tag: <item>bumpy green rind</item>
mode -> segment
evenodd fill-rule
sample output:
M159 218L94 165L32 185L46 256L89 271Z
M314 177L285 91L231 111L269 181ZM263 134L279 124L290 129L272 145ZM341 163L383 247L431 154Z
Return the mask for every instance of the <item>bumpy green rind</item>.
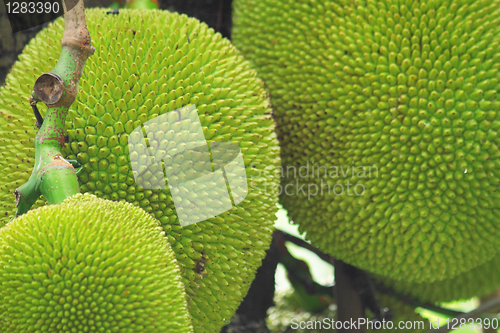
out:
M52 332L120 332L139 333L162 332L193 332L184 287L176 258L158 222L143 210L125 202L114 202L87 195L77 194L61 204L45 206L29 212L0 229L0 331L7 333Z
M391 323L387 322L381 322L380 324L370 323L368 327L368 332L388 333L393 331L402 332L427 332L431 330L429 320L424 318L415 311L415 307L403 302L392 296L378 293L376 295L377 299L382 307L388 308L392 315ZM367 311L367 317L369 320L373 319L373 315Z
M284 174L281 199L291 218L317 247L338 258L368 271L398 280L428 282L447 279L481 265L497 255L500 242L500 157L498 132L500 127L500 1L459 0L455 1L399 1L235 0L233 43L255 66L269 89L275 111Z
M128 201L144 209L160 221L177 256L189 297L188 301L196 332L216 333L228 322L245 295L269 244L276 211L277 195L275 187L278 181L279 150L267 94L255 72L231 44L199 21L173 13L151 10L120 10L120 15L106 15L104 10L91 9L87 11L87 22L96 53L87 60L76 101L69 112L66 126L69 140L65 147L66 158L77 159L84 167L79 179L81 192L89 192L106 199ZM249 190L247 197L235 207L217 217L181 228L169 190L145 190L135 185L128 153L128 135L134 128L157 116L190 104L197 106L205 137L209 141L231 142L239 145L244 156ZM33 164L34 152L35 120L26 98L29 94L36 79L40 74L53 68L59 56L63 25L61 18L30 42L7 78L7 84L0 91L0 165L5 172L0 182L2 208L0 212L6 222L14 213L13 190L29 178Z
M500 285L500 256L496 257L485 263L467 272L458 275L452 278L430 283L416 283L398 280L393 280L378 276L375 279L392 288L402 295L408 295L423 302L428 302L432 303L441 302L447 302L463 300L467 300L476 297L486 296L499 289Z

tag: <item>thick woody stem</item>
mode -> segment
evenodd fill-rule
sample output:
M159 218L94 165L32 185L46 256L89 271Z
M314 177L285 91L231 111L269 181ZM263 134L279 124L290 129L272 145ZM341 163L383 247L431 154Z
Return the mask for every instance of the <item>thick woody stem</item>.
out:
M15 190L17 212L16 217L27 212L42 194L47 200L49 204L61 203L66 198L79 192L77 174L74 168L77 162L65 160L62 156L62 149L64 145L64 128L66 116L71 105L75 100L78 89L78 83L81 77L86 60L96 50L91 45L90 36L86 24L83 0L66 0L70 6L63 6L65 11L65 31L61 41L62 51L58 62L52 71L41 75L35 83L31 98L31 104L36 115L37 111L36 102L44 102L48 108L45 119L37 118L37 125L42 120L41 126L35 138L35 165L31 176L27 182ZM70 12L66 12L66 7L73 8ZM72 1L75 6L71 6Z

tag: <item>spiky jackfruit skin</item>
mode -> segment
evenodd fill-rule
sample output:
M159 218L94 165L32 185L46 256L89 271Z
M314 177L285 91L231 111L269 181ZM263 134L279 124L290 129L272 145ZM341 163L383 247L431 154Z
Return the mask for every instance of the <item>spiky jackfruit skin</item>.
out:
M135 333L166 332L193 332L184 287L176 258L158 222L143 210L125 202L114 202L87 195L77 194L61 204L42 207L29 212L0 229L0 331L7 333L54 332L126 332Z
M125 200L141 207L158 219L165 230L180 265L196 332L218 332L230 319L245 295L269 244L276 211L278 174L274 172L262 172L263 168L277 169L279 162L279 150L267 94L255 72L231 44L199 21L172 13L150 10L140 11L120 10L120 15L106 15L104 10L91 9L87 11L87 22L96 53L87 60L76 101L70 109L66 125L69 142L65 145L66 158L76 158L84 167L79 179L82 191L113 200ZM157 116L193 103L197 108L207 141L233 142L239 145L245 161L249 192L245 200L221 215L186 227L180 226L169 190L145 190L135 185L128 153L128 134L140 124ZM14 212L13 190L27 180L33 167L34 155L35 120L26 99L38 75L53 68L60 53L60 42L63 32L63 20L58 20L29 43L7 78L7 85L0 90L0 164L6 172L0 182L2 197L2 215L6 221Z
M375 323L367 325L373 325L368 327L368 332L388 333L395 330L399 332L428 332L431 328L429 322L429 320L424 318L415 311L416 308L390 295L377 293L376 296L380 304L384 308L388 308L392 315L391 324L387 320L379 326ZM372 320L374 315L366 311L366 313L368 320Z
M462 300L468 300L474 297L480 297L488 295L497 290L500 285L500 258L497 256L489 261L471 270L448 279L437 281L430 283L417 283L400 280L392 280L380 276L374 277L377 281L391 288L401 295L409 296L420 301L432 303L457 301Z
M315 245L325 252L365 270L398 280L428 282L451 278L486 262L497 255L499 242L500 184L499 120L500 40L500 1L401 1L235 0L233 43L253 63L269 89L274 108L284 173L282 187L298 182L280 197L292 219ZM314 171L314 177L304 177L305 170ZM293 170L299 172L302 165L302 176L293 177ZM309 183L311 188L310 199L307 194Z

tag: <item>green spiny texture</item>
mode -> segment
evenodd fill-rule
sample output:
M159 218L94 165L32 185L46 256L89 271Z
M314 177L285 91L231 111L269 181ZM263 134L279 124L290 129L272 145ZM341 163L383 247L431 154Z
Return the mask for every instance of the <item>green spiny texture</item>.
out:
M217 332L228 322L247 292L269 244L276 211L279 153L268 97L256 73L231 44L199 21L173 13L151 10L120 10L120 15L105 15L106 10L86 10L88 26L96 53L87 60L76 101L69 111L66 126L69 142L65 145L66 158L78 160L84 167L79 179L81 192L89 192L106 199L127 201L139 206L159 220L178 259L196 332ZM186 227L180 226L169 190L146 190L135 185L127 145L129 133L135 128L157 116L193 103L197 107L206 140L239 144L245 160L249 192L244 201L221 215ZM34 158L33 139L36 133L34 116L26 99L37 77L54 66L60 53L59 41L63 32L63 22L60 18L31 41L12 70L0 92L0 164L5 171L0 182L2 208L0 213L5 221L14 214L13 190L28 179L32 169Z
M500 179L499 122L500 100L500 1L459 0L455 1L401 1L235 0L233 43L253 63L269 89L275 112L283 169L281 201L292 219L315 245L325 252L365 270L398 280L428 282L452 278L490 260L497 255L500 242Z
M381 306L390 310L392 314L392 324L386 322L384 326L374 326L369 326L368 332L388 333L395 330L399 332L428 332L430 328L429 320L424 318L415 311L415 307L408 304L392 296L384 294L377 293L376 296ZM373 319L373 315L367 311L367 317L369 320Z
M0 331L7 333L56 332L118 332L122 333L181 332L189 333L193 331L180 271L175 255L170 246L158 221L141 209L125 202L114 202L98 198L89 194L78 194L69 198L62 204L46 206L32 210L0 229Z
M437 302L447 302L463 300L467 300L472 298L485 296L490 294L499 288L500 284L500 257L498 255L489 261L471 270L448 279L443 280L430 283L417 283L400 280L393 280L378 276L374 278L380 282L393 289L402 295L407 295L424 302L436 303Z

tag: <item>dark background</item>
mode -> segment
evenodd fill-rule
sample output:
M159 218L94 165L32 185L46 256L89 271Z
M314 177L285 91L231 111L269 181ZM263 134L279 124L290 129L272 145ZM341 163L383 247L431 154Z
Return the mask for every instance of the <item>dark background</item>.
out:
M199 19L205 22L225 37L230 38L231 20L231 6L232 0L159 0L160 8L180 12ZM32 38L47 24L13 34L5 11L4 0L0 0L0 86L4 84L5 77L13 63L17 60L18 55L29 41ZM86 8L97 7L107 7L111 5L112 0L84 0Z

